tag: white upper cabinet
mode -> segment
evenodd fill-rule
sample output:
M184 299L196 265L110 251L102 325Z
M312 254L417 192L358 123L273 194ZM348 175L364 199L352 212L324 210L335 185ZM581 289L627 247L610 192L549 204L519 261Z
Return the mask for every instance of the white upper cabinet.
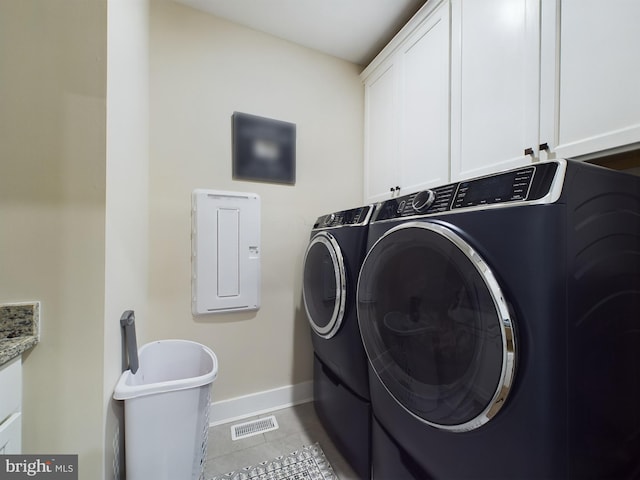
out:
M452 0L451 147L451 180L457 180L530 163L537 153L539 108L539 0Z
M614 0L607 2L596 0L543 0L542 30L542 64L541 141L549 144L550 157L558 158L600 154L604 151L622 148L637 148L640 141L640 26L640 0Z
M449 16L449 2L444 2L438 8L438 2L427 3L361 75L365 84L365 202L376 202L396 195L409 193L446 183L449 177L449 46L450 25Z
M377 70L367 82L365 88L365 109L367 113L365 119L365 203L378 201L388 197L395 192L395 187L399 180L397 168L399 153L399 143L396 137L399 132L396 113L397 95L396 65L391 58Z
M442 6L428 18L427 22L404 44L401 50L401 78L400 149L402 172L401 188L407 193L440 185L447 182L449 177L449 84L449 35L450 30L449 13L449 4Z
M640 147L640 0L453 0L438 3L430 0L361 75L365 84L365 202L371 202L505 169L553 158L588 158Z

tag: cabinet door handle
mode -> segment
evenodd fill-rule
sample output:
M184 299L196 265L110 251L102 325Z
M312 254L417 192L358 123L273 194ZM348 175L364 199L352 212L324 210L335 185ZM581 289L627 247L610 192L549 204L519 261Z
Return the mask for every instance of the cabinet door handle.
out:
M540 150L548 151L549 150L549 146L547 142L540 144L539 147Z
M530 148L525 148L524 153L525 157L527 155L533 155L534 153L533 149L529 147Z
M400 187L398 186L396 186L395 189L398 193L400 191Z

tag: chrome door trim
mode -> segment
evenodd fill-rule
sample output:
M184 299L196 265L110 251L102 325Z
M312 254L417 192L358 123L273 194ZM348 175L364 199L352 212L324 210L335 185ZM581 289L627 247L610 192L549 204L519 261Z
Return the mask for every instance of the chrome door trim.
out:
M474 418L464 423L456 425L444 425L431 422L417 415L400 402L387 387L375 368L373 370L384 387L394 400L410 414L421 422L442 430L453 432L467 432L478 428L490 421L497 414L504 404L513 384L516 365L516 339L513 320L504 295L491 269L473 247L452 230L442 225L428 221L423 222L413 221L396 226L384 233L369 250L363 264L362 272L366 263L378 244L391 234L398 231L411 228L417 228L429 230L443 237L452 243L469 259L480 275L488 289L498 315L502 341L502 366L499 380L492 398L483 411ZM362 334L363 342L370 364L374 365ZM358 291L362 280L361 275L358 282Z
M320 243L327 249L330 255L334 269L336 288L336 300L333 313L330 321L323 327L317 325L314 321L307 304L303 278L303 301L310 325L316 334L325 339L330 339L339 331L344 317L346 302L346 272L343 255L340 247L334 236L328 232L323 231L316 234L310 242L305 252L303 265L306 266L308 254L313 246Z

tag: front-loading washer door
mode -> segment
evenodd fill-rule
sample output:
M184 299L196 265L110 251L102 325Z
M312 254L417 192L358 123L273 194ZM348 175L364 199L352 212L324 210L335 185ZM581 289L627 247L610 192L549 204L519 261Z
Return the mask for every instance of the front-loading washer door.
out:
M392 397L410 413L425 423L444 430L459 432L474 430L493 418L504 403L511 387L515 368L515 339L512 318L501 290L489 266L472 247L451 228L435 222L409 222L387 231L369 251L360 272L357 294L357 311L363 342L373 370Z
M304 261L303 290L303 300L310 324L315 333L326 339L333 337L339 330L345 313L346 297L346 277L345 264L341 249L334 236L327 232L320 232L311 239L306 251Z

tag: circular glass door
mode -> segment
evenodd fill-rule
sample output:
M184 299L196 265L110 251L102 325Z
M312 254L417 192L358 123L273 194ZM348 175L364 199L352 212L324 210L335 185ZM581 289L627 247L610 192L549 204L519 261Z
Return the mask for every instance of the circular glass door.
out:
M314 331L322 337L327 339L333 337L340 328L344 316L346 300L346 278L344 260L340 247L333 235L327 232L321 232L314 236L307 248L304 260L303 291L303 300L310 324Z
M367 255L360 273L357 296L358 319L366 351L375 373L395 400L417 418L430 425L450 431L467 431L477 428L493 418L505 401L512 383L515 364L515 340L511 316L501 290L490 268L472 247L450 228L433 222L410 222L391 229L376 242Z

